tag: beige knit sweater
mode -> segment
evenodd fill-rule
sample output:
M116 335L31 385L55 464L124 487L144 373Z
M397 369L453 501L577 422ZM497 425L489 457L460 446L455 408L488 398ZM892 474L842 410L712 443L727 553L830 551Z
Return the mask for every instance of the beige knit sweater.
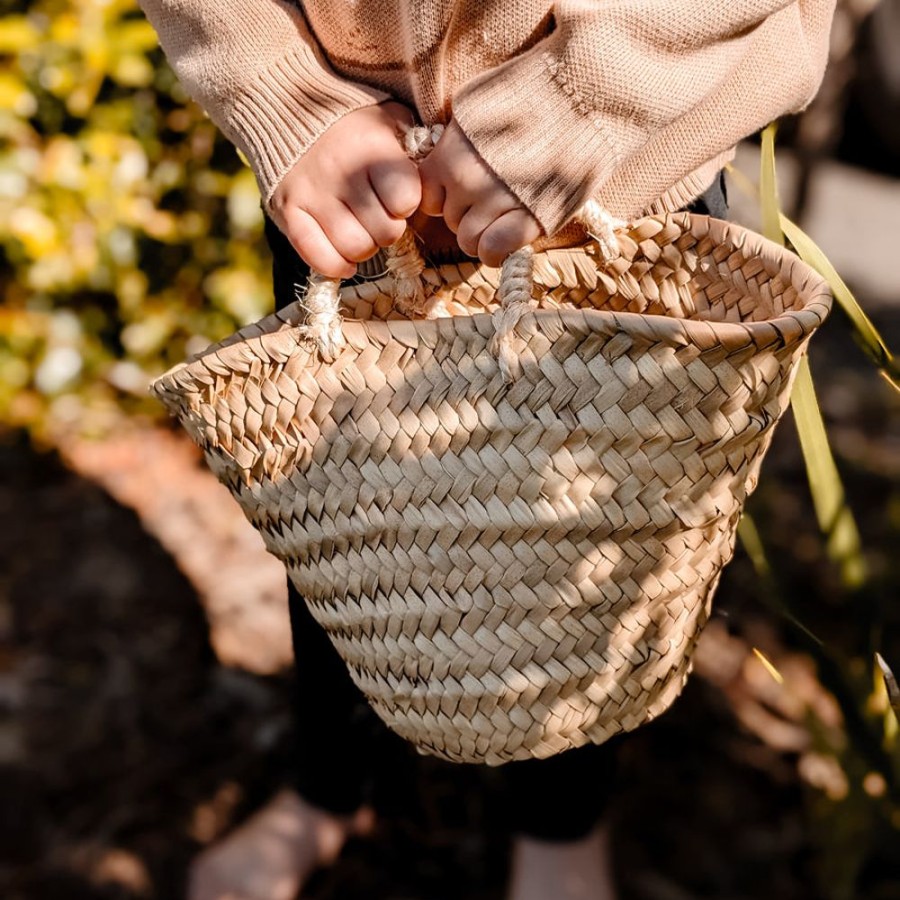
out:
M297 5L281 0L140 0L184 86L251 162L266 202L289 169L329 126L349 111L393 97L409 104L426 124L455 118L481 156L552 235L590 194L623 219L647 209L677 208L706 189L735 143L780 115L803 108L816 93L826 62L829 30L835 0L507 0L305 0Z

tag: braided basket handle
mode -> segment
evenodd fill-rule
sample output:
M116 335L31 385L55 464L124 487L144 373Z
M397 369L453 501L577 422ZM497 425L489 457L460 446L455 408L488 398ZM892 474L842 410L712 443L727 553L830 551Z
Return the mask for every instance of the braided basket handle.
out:
M513 346L514 331L518 322L533 306L533 248L527 246L511 254L503 263L498 291L500 303L492 318L496 331L489 348L497 359L504 382L511 383L518 372L518 359ZM312 271L304 300L308 316L303 335L313 341L325 362L333 362L345 344L339 311L340 281ZM400 239L385 250L387 269L394 279L393 298L396 309L410 317L433 316L438 310L425 311L425 291L421 276L425 266L411 229L407 227ZM619 257L619 246L614 231L627 223L615 219L594 200L588 200L575 217L597 243L601 258L607 263ZM411 160L422 160L431 152L443 133L444 125L412 126L401 135L402 143Z
M492 317L496 332L489 347L497 359L503 380L510 384L519 373L518 358L513 345L514 330L521 317L534 306L533 289L533 249L529 245L513 253L503 262L498 293L500 305ZM621 254L614 230L627 224L615 219L594 200L588 200L574 218L585 227L588 234L596 241L600 255L605 264L611 262Z

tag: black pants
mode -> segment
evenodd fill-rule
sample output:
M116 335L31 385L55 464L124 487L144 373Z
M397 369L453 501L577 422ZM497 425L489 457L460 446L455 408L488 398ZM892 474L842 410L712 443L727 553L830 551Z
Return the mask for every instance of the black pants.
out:
M296 589L289 583L289 602L296 671L295 711L297 722L296 789L308 802L337 814L351 813L370 797L375 781L388 785L402 779L415 753L408 744L387 729L365 702L323 629L317 625ZM548 759L513 762L500 767L490 782L490 789L499 792L495 808L503 811L509 830L544 840L569 841L586 836L605 813L614 784L616 748L625 738L619 737L599 746L592 745L568 751ZM266 236L273 254L273 273L276 308L281 309L295 300L295 286L305 284L310 271L277 227L266 218ZM691 211L725 217L727 208L724 180L722 176L690 207Z

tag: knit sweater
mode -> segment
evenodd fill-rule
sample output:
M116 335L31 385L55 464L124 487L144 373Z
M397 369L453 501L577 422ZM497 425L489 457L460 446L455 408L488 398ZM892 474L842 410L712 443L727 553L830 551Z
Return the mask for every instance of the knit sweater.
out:
M287 172L328 127L348 112L392 98L407 103L424 123L456 121L481 157L535 216L547 235L555 233L591 195L615 215L626 219L648 209L679 208L704 190L737 142L780 115L804 108L818 88L825 66L834 0L491 0L305 0L299 6L282 0L139 0L183 86L250 161L266 203Z

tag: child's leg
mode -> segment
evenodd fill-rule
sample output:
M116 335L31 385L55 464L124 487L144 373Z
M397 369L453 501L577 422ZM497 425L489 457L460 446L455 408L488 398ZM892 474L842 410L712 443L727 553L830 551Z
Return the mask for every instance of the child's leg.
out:
M289 606L296 662L294 698L296 738L293 788L283 790L262 809L221 842L204 852L192 865L188 900L222 900L233 897L243 900L293 900L314 869L334 862L349 835L371 829L372 813L363 807L374 757L385 745L378 732L386 730L352 683L344 665L323 630L315 623L298 592L289 584Z
M324 631L311 616L301 596L289 585L289 606L295 657L294 713L296 741L293 763L294 782L224 840L202 853L191 868L188 900L293 900L315 868L334 863L348 837L371 830L374 814L364 806L376 754L384 751L386 728L368 707Z
M352 681L346 667L324 631L314 620L300 594L289 582L288 597L295 661L295 722L297 734L295 789L310 804L339 816L351 815L362 806L375 763L373 754L391 752L386 747L395 741L402 753L404 748L403 742L392 735L371 709ZM296 287L306 284L310 270L272 220L266 217L265 232L273 257L273 281L276 309L281 309L296 300Z
M349 835L371 829L372 815L363 805L375 756L386 747L386 728L366 704L324 631L313 619L298 592L289 584L288 599L295 658L294 716L296 733L294 784L277 795L268 804L224 840L205 851L192 865L188 900L220 900L229 896L246 900L289 900L295 896L313 869L334 860ZM305 283L310 272L274 223L266 219L266 234L273 256L273 276L277 310L295 301L295 285Z
M337 653L324 630L314 621L302 598L291 585L289 589L290 616L295 656L294 710L296 735L294 788L305 800L315 806L339 816L353 814L363 805L371 772L371 736L381 724L351 680L345 665Z
M578 748L547 759L509 763L499 770L502 809L506 810L508 827L514 836L509 896L510 900L610 900L616 897L606 829L602 826L615 785L617 749L622 738L615 738L603 745Z
M575 749L542 760L534 759L508 763L497 770L499 788L507 825L511 833L523 834L536 840L559 843L582 840L592 832L606 812L616 783L618 745L624 738L620 736L600 745L590 745Z
M539 841L520 835L513 839L511 871L507 900L616 900L618 895L616 891L608 827L598 826L582 839L560 843Z
M354 817L336 817L308 804L292 790L283 789L256 813L221 841L206 849L191 865L187 895L188 900L294 900L314 869L334 862L349 834L366 832L372 825L361 813Z

